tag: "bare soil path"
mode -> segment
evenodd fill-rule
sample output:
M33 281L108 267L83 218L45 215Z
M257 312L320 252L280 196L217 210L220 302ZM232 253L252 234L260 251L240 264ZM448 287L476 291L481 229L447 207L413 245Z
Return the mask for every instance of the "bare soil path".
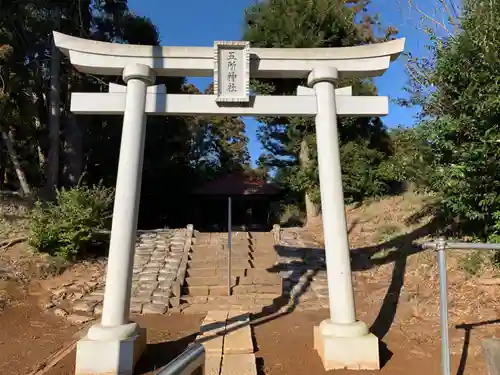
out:
M319 357L313 348L313 335L312 326L318 324L328 316L328 311L323 309L318 311L297 311L266 322L265 324L253 326L256 348L258 375L290 375L309 374L320 375L325 374L352 375L356 371L339 371L325 372ZM409 341L404 334L395 327L383 340L385 345L381 345L381 357L385 366L379 371L362 371L362 375L419 375L423 374L434 375L441 375L440 345L435 343L429 345L425 342ZM464 362L466 366L460 366L461 354L456 353L452 358L452 374L463 375L472 375L487 374L481 357L470 357ZM463 331L452 332L455 339L463 339Z
M0 374L25 375L44 367L48 358L54 353L74 340L74 336L80 327L70 324L64 319L42 311L38 306L36 298L23 294L17 295L13 291L16 302L7 307L0 315Z
M187 315L176 313L165 315L156 315L138 316L133 319L148 330L148 345L145 353L138 363L135 371L135 375L154 375L158 369L165 365L185 350L188 345L194 341L199 330L204 314L200 315L191 314ZM74 375L75 349L68 354L60 362L44 375Z

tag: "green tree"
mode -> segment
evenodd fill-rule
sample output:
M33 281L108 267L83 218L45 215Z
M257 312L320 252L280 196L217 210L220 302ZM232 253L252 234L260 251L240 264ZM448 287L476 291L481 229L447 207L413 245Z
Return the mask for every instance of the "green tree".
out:
M433 155L431 167L432 173L429 180L430 187L440 195L440 207L446 218L459 222L467 232L484 239L498 235L500 227L500 153L498 145L500 134L499 122L500 104L498 98L500 58L500 26L498 21L500 14L500 1L465 1L460 26L454 35L444 38L433 36L430 48L431 56L419 64L422 79L412 81L413 101L422 105L420 128L424 139ZM418 94L425 88L430 94L425 97Z
M248 138L245 134L245 125L240 117L222 116L198 116L191 119L196 128L195 156L196 165L208 180L214 179L224 174L243 170L248 168L250 164L250 158L248 148ZM191 94L202 94L198 88L190 84L184 86L184 92ZM205 89L203 94L209 95L213 94L213 83Z
M244 38L257 47L345 47L387 40L396 32L391 27L381 33L376 30L379 25L377 17L368 15L366 11L369 1L362 0L346 2L342 0L269 0L251 6L246 12ZM280 169L277 179L291 190L303 194L308 218L318 214L319 193L314 122L313 119L261 118L263 125L259 130L259 137L265 150L260 162L270 167ZM359 180L354 168L363 165L364 173L371 174L370 170L377 167L381 160L390 154L390 140L380 119L347 118L340 121L340 140L343 152L350 152L342 145L356 143L358 148L374 150L362 152L357 159L363 159L362 164L350 165L350 159L344 157L343 172L346 198L361 199L365 196L381 193L386 186L382 183L375 183L366 178ZM298 85L306 85L305 80L261 80L254 82L254 90L261 93L293 95ZM341 85L353 85L353 95L376 95L376 88L371 80L345 80ZM356 186L350 184L352 180Z
M121 43L159 45L160 38L157 29L150 21L131 12L125 0L83 0L69 3L55 0L0 1L0 122L0 183L2 189L23 190L26 194L35 192L46 184L50 169L55 175L57 188L82 184L92 186L102 181L105 186L115 186L122 124L121 116L74 116L70 111L70 93L80 91L106 92L110 82L123 84L120 77L94 76L77 72L65 57L61 58L58 74L52 75L59 87L59 93L52 97L60 100L59 132L49 125L49 114L51 85L52 35L54 29L74 36L102 41ZM140 218L140 225L160 225L160 220L182 218L183 202L190 191L205 174L196 162L196 137L199 133L196 122L186 117L149 117L144 166ZM181 93L186 79L157 77L156 84L165 84L169 93ZM213 163L220 164L217 153ZM59 10L60 17L55 17L55 9ZM58 152L57 163L51 163ZM168 212L177 214L168 216ZM54 142L57 148L54 153Z

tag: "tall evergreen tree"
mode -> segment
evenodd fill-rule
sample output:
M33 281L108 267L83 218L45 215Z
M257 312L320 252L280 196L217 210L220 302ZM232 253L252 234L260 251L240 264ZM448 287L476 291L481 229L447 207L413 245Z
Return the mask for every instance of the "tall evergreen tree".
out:
M159 45L160 37L157 29L150 21L131 12L125 0L82 0L75 2L56 0L0 1L0 113L0 189L20 189L28 194L44 187L50 169L58 187L72 186L78 183L92 185L102 181L107 186L115 186L122 124L122 116L74 116L70 111L71 92L107 92L110 82L123 84L121 77L94 76L77 72L63 55L57 65L60 71L52 77L59 87L59 93L53 91L53 98L60 99L59 103L49 101L51 89L51 73L50 64L53 54L52 30L56 30L73 36L107 42L152 45ZM245 168L249 161L243 122L238 118L168 117L148 117L140 216L141 226L160 225L160 220L171 225L182 225L184 206L189 193L200 183L232 170ZM156 84L165 84L169 93L186 92L185 79L181 77L157 77ZM54 126L49 142L49 108L60 108L59 132ZM200 162L202 153L209 162ZM60 17L55 17L54 9L59 10ZM52 162L58 152L57 163Z
M380 33L377 17L368 15L366 11L369 0L269 0L257 3L246 10L244 39L250 41L254 47L342 47L385 41L396 33L392 27ZM308 218L315 216L318 212L319 194L314 123L313 119L261 118L262 125L259 130L259 137L265 150L259 162L272 168L278 168L277 179L292 191L303 195ZM381 192L385 187L383 183L379 183L374 171L379 162L390 154L390 141L382 122L375 118L347 118L339 121L340 139L343 152L354 150L357 156L355 165L347 158L343 158L344 189L347 197L353 199L361 199L365 196ZM286 95L295 94L298 85L306 85L305 80L276 80L256 80L253 85L256 92ZM347 80L340 83L342 86L353 85L353 95L376 95L376 88L371 80Z

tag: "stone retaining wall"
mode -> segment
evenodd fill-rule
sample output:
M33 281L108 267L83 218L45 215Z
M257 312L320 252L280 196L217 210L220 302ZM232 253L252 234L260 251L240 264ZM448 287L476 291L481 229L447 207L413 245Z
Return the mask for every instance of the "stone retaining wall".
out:
M326 273L325 253L319 244L305 239L301 234L303 228L282 228L280 232L280 240L278 244L280 276L284 277L284 288L289 296L293 305L300 310L314 310L328 307L328 291Z
M133 270L130 310L131 314L164 314L168 309L179 310L181 286L184 282L188 259L193 239L193 228L191 224L187 229L138 231ZM53 291L52 301L46 306L57 315L64 316L76 323L82 323L93 319L102 313L102 304L104 296L104 289L105 273L95 276L90 284L80 288L80 293L73 293L67 288L63 288Z

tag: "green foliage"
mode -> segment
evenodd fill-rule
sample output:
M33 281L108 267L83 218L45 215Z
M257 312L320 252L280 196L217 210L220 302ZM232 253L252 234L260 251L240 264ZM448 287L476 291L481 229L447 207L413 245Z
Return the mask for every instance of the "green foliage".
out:
M357 0L346 2L342 0L274 0L255 4L246 10L246 29L243 37L257 47L342 47L377 42L390 38L396 31L391 28L379 33L380 24L376 16L367 14L368 0ZM264 153L261 158L261 164L278 171L276 178L278 182L296 194L301 193L303 201L305 192L317 204L320 200L314 119L308 118L261 118L262 125L257 132L264 149ZM379 164L390 155L390 140L385 128L379 119L371 118L339 118L339 128L343 168L343 179L346 199L352 201L382 194L387 190L387 184L383 181L378 181L379 174L377 170ZM256 80L252 83L254 91L262 94L287 95L294 94L298 85L307 85L303 80L297 79ZM376 95L376 88L372 80L351 79L340 82L341 86L352 85L354 95Z
M428 183L429 187L440 195L440 209L445 218L459 223L464 231L481 240L492 238L500 233L500 152L499 144L500 134L500 101L498 95L500 84L499 74L500 66L500 24L496 21L500 15L500 2L495 0L490 2L466 2L461 25L462 30L447 39L432 38L433 44L430 49L432 56L426 63L420 65L424 70L426 79L423 83L427 88L431 87L430 94L426 97L419 96L420 88L418 81L415 85L416 97L423 106L422 119L419 129L431 156Z
M478 274L484 265L485 261L484 255L479 251L470 251L465 255L460 258L459 263L459 267L464 271L471 276L474 276Z
M293 204L286 204L281 207L280 225L285 226L292 226L290 227L301 225L303 224L305 220L304 216L302 212L298 206Z
M29 240L31 245L43 252L69 259L73 259L85 252L91 243L93 231L105 228L111 215L113 200L113 190L99 185L92 187L82 186L59 190L55 201L48 203L37 202L34 209L30 226L31 234Z
M400 127L391 130L389 134L391 139L392 155L384 160L379 164L377 173L381 181L392 182L400 182L413 183L418 189L426 190L429 186L430 181L434 172L431 167L433 157L431 149L419 127L413 128L407 128Z
M500 268L500 255L498 251L490 250L491 251L477 250L469 250L459 258L459 267L469 275L472 276L478 276L485 267L491 269L492 267L498 271Z
M50 149L47 109L50 105L50 67L53 42L52 30L78 37L107 42L146 45L159 45L160 37L157 29L151 21L132 12L126 0L83 0L68 2L49 0L0 1L0 114L0 130L10 136L18 161L0 136L0 189L19 190L19 172L23 173L32 191L40 191L43 196L46 175L52 161L48 157ZM185 207L191 192L205 182L236 170L249 168L249 159L244 124L239 117L210 117L148 116L139 223L140 228L164 226L182 226L193 217L187 217L193 210ZM107 92L109 83L124 83L117 77L80 74L71 65L69 59L62 58L60 73L60 142L54 142L60 146L59 187L73 186L80 181L90 186L102 181L105 186L115 186L122 125L122 118L118 116L92 115L73 115L70 110L70 92ZM169 93L200 92L197 88L185 85L185 77L157 77L155 84L164 84Z
M350 142L342 146L341 151L341 163L343 170L343 183L346 198L348 202L356 201L360 201L367 197L374 196L380 196L388 191L388 186L386 181L382 180L378 169L379 165L387 156L378 150L369 148L366 143L358 142Z

